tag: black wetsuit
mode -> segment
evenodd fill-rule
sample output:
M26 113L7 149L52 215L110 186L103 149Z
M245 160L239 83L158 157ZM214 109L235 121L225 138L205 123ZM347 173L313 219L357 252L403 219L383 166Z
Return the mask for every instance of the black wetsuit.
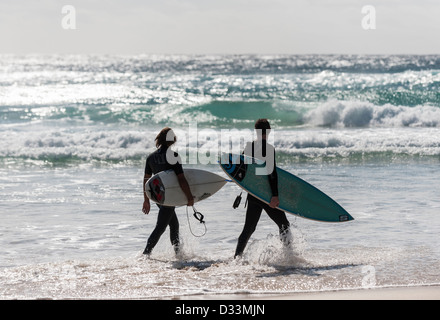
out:
M284 211L275 208L271 208L268 204L249 194L247 195L247 207L245 224L242 232L239 237L235 253L235 257L242 254L251 236L255 230L261 215L263 208L269 216L277 225L279 229L280 236L286 244L289 240L289 237L284 237L290 230L290 224L284 212ZM275 154L274 150L273 167L273 171L268 176L269 182L273 196L278 196L278 176L276 171ZM263 140L263 148L262 155L266 157L266 149L265 151L266 142ZM252 157L254 157L254 142L252 142Z
M159 211L156 226L149 238L145 249L143 253L146 254L150 254L168 225L170 228L170 239L171 243L174 247L175 252L178 253L180 244L179 235L179 223L175 211L175 207L164 206L158 205ZM176 173L176 175L183 173L183 170L180 159L177 153L173 153L175 159L178 160L175 164L170 164L167 160L166 155L168 148L166 147L162 147L148 156L145 167L145 175L151 175L163 171L171 169Z

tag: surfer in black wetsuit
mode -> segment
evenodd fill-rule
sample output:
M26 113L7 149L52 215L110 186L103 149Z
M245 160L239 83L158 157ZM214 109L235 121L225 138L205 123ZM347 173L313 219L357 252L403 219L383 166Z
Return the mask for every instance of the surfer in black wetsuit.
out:
M155 138L157 150L148 156L146 161L144 178L143 182L144 200L142 211L147 215L150 211L150 204L149 199L146 194L145 184L152 175L159 172L171 169L176 173L179 184L186 196L188 200L187 206L192 206L194 202L188 183L184 175L180 158L176 152L169 150L170 146L176 142L176 136L170 127L165 127ZM158 205L159 211L156 226L149 238L143 254L150 255L153 249L168 226L170 227L170 240L177 255L180 247L179 232L179 223L175 211L175 207L164 206ZM170 164L170 159L172 160Z
M284 212L276 208L279 204L278 191L278 178L276 170L275 155L275 148L267 142L267 138L270 132L271 127L267 119L258 119L255 124L255 128L257 132L257 140L252 142L248 142L243 153L248 156L261 159L266 161L266 170L272 194L271 202L268 204L249 194L247 197L247 207L245 224L242 232L239 237L234 257L241 256L246 246L248 241L255 230L261 215L263 208L269 216L278 226L281 239L285 245L289 245L291 242L290 224Z

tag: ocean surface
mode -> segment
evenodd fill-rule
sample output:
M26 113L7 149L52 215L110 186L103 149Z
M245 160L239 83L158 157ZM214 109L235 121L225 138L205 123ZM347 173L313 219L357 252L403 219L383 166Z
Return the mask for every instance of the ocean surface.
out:
M147 55L126 56L94 55L0 55L0 299L83 298L148 299L208 296L226 294L273 294L380 287L440 285L440 56L274 55L205 55L201 56ZM174 128L178 138L175 148L184 159L184 167L205 169L224 176L214 159L223 146L240 149L257 118L269 118L273 128L271 136L277 151L277 164L311 183L335 199L354 217L354 221L333 224L307 220L288 214L295 240L291 248L284 248L278 238L276 225L264 214L241 259L233 259L237 239L243 227L245 215L244 201L235 211L231 206L240 189L230 182L210 198L195 205L205 216L207 232L185 207L177 208L183 245L182 255L175 256L166 230L149 260L141 254L156 222L157 207L148 216L142 213L142 183L145 157L155 149L154 138L164 125ZM238 137L225 143L225 137Z

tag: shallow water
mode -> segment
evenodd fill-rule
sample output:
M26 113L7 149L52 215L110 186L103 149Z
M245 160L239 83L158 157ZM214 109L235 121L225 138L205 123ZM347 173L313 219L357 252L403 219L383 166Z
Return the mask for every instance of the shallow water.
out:
M194 237L189 230L189 222L195 235L201 235L204 230L190 213L188 221L185 208L177 208L181 227L183 251L182 256L175 257L166 232L153 252L151 259L147 259L141 254L148 236L154 227L157 209L153 209L149 216L141 214L142 195L139 191L143 168L130 166L83 166L42 170L34 167L24 170L8 171L8 180L1 183L2 212L3 220L0 231L3 251L0 270L1 296L5 298L88 298L152 298L229 293L281 293L359 288L369 286L424 285L440 283L438 237L440 230L438 188L432 188L432 182L440 178L436 163L417 164L379 164L362 166L337 164L305 164L288 168L331 195L355 217L355 221L333 224L316 222L289 215L295 242L291 248L284 248L278 239L276 225L264 214L242 258L236 260L232 258L238 236L244 223L244 203L236 210L230 208L239 188L233 184L228 184L211 198L195 205L205 216L207 232L203 237ZM221 174L217 167L207 166L208 170ZM409 176L408 171L418 177L417 182ZM23 191L24 184L30 192Z

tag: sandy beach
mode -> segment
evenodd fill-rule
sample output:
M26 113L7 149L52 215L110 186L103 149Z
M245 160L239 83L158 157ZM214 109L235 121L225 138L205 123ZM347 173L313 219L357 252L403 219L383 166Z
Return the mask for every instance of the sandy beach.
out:
M181 297L184 300L199 300L197 299L206 300L440 300L440 286L416 286L412 287L400 287L382 288L360 289L333 291L309 292L302 292L286 294L272 295L274 294L262 295L254 295L250 294L236 295L212 295Z

